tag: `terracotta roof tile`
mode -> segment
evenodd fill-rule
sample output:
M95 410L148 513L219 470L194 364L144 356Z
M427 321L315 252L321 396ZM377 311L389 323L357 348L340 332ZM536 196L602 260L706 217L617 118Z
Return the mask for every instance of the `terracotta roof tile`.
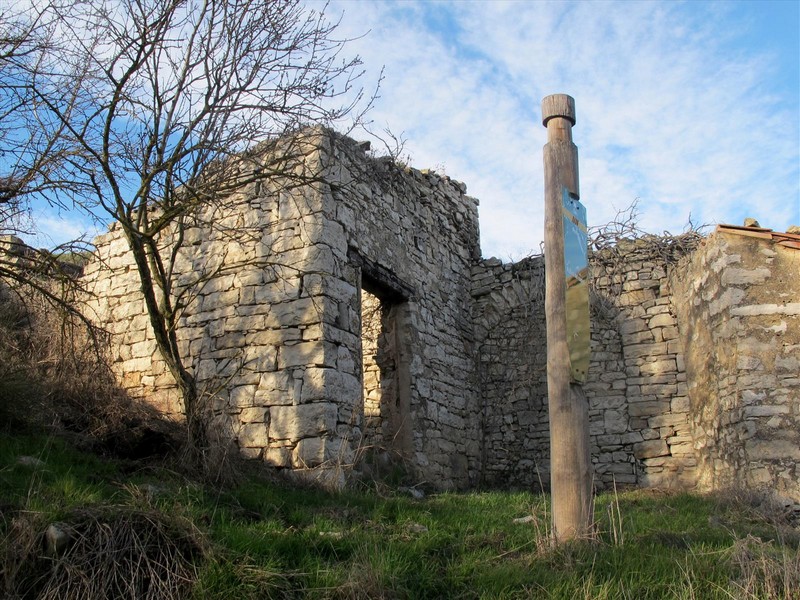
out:
M770 240L780 245L795 249L800 249L800 235L781 232L776 232L767 228L741 226L722 224L717 226L716 230L727 233Z

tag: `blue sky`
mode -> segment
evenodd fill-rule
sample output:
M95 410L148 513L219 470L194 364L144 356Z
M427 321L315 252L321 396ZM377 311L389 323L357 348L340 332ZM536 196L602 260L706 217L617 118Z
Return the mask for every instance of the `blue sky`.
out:
M495 1L449 2L377 2L334 0L327 9L333 17L342 14L341 35L356 38L349 46L365 60L367 84L385 68L380 97L371 115L376 131L386 128L405 137L412 166L435 169L467 184L469 194L479 199L483 255L517 259L539 249L543 233L542 147L547 137L540 118L540 99L551 93L568 93L576 99L577 119L574 136L580 154L581 202L587 207L590 226L606 223L638 199L640 227L654 233L682 231L690 218L695 223L741 223L746 216L756 217L763 226L779 230L800 222L800 1L745 2L599 2ZM36 216L43 234L36 245L47 246L87 229L89 224L70 215L41 214Z
M578 121L573 133L580 152L581 200L587 206L590 226L606 223L638 199L641 227L652 232L682 232L690 217L694 223L741 223L746 216L755 216L763 226L781 230L800 222L800 6L797 1L771 2L372 2L342 1L331 4L331 11L344 11L342 26L351 36L370 31L355 43L371 72L386 65L381 98L372 115L376 125L404 134L413 166L438 169L468 185L468 193L480 199L483 254L515 259L539 249L543 228L541 149L547 138L540 119L540 100L550 93L567 93L575 97Z

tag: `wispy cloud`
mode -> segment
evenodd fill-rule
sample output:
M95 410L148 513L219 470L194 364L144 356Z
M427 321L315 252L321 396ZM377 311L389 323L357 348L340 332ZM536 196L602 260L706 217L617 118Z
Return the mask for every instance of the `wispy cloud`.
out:
M764 37L756 47L753 25L760 3L678 2L498 2L358 2L334 0L327 10L332 16L343 12L340 35L355 39L348 48L365 58L368 84L386 66L380 97L371 115L376 128L404 134L414 166L440 169L467 184L469 193L480 200L481 240L484 256L517 257L539 250L543 231L542 147L547 137L540 121L540 99L551 93L570 93L576 100L578 120L574 133L580 152L581 192L592 225L606 223L639 198L640 226L650 231L681 231L691 214L694 223L739 222L746 216L756 216L763 225L777 229L800 223L800 103L798 88L796 63L785 59L800 54L796 31L786 46ZM86 219L39 214L37 246L60 243L92 228ZM323 1L309 0L310 5L321 9ZM794 84L784 85L788 74Z
M578 120L574 135L580 150L582 197L594 224L608 221L639 197L642 227L654 231L681 231L691 214L695 222L739 222L746 214L758 217L764 225L780 229L800 220L798 100L777 89L777 56L740 45L737 37L747 24L733 20L724 3L475 2L471 3L344 3L333 6L345 10L344 28L350 33L372 32L355 44L372 69L385 64L385 80L373 119L405 134L414 164L421 167L443 165L448 174L467 183L470 193L481 200L482 243L485 255L520 256L539 247L543 229L541 151L546 136L538 115L541 98L549 93L569 93L576 98Z
M42 207L34 211L31 220L34 228L28 230L27 234L21 235L30 246L38 248L52 248L80 240L89 241L103 232L105 228L84 217L74 214L62 214L54 213L50 207Z

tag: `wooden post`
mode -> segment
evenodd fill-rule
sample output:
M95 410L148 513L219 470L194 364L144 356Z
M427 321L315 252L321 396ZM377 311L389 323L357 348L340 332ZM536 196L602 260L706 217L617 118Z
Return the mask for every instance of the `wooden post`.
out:
M575 198L579 198L577 147L572 143L572 128L576 121L574 99L568 95L558 94L545 97L542 102L542 121L548 132L548 142L544 147L545 214L545 257L546 279L545 307L547 326L547 374L550 432L550 452L553 535L556 542L589 536L591 529L592 507L588 425L588 406L582 387L570 381L570 355L567 339L565 255L563 224L563 205L562 196L564 188Z

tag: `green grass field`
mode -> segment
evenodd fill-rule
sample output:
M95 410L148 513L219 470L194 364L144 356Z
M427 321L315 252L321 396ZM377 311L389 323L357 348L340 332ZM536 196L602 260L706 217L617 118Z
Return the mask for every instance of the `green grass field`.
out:
M38 434L5 433L0 441L0 508L2 512L2 586L6 598L274 598L627 598L800 598L800 533L776 512L750 494L705 495L640 491L599 495L595 505L597 532L596 538L555 548L548 542L549 497L525 492L487 492L434 494L419 500L379 485L338 494L271 483L256 476L229 490L205 486L161 465L107 460L72 448L63 440ZM70 533L64 549L48 549L46 531L53 522Z

